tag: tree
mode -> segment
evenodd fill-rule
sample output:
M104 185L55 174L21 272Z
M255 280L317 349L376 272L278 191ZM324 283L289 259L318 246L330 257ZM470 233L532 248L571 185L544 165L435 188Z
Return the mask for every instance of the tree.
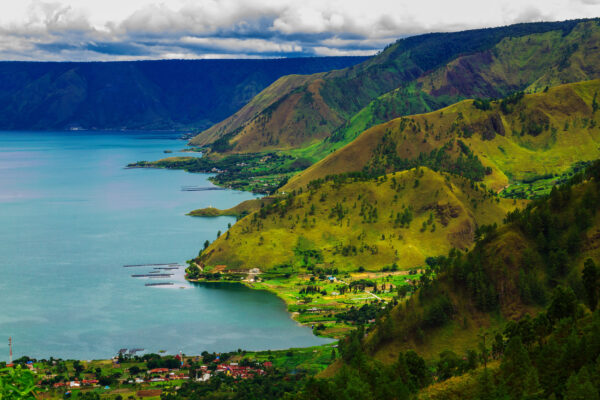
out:
M431 381L431 377L429 373L428 369L423 358L421 358L415 351L410 350L405 353L405 359L407 368L418 387L424 387L428 385Z
M592 383L586 367L583 367L577 374L573 373L569 378L566 385L564 396L564 400L600 400L598 390Z
M114 378L111 376L102 376L98 377L98 383L102 386L109 386L114 382Z
M488 333L486 332L482 332L477 335L480 339L479 345L478 345L483 363L484 365L484 369L487 370L487 363L489 356L489 350L486 345L486 340Z
M338 389L337 393L341 394L340 398L349 399L367 399L372 398L370 388L367 382L363 381L355 370L345 367L343 367L339 374L333 379Z
M515 399L530 398L541 392L536 369L532 365L529 355L519 336L515 336L508 343L500 368L500 374L510 397Z
M479 376L478 381L477 389L478 395L478 400L492 400L496 398L495 395L496 388L492 377L488 369L484 369L483 373Z
M577 307L577 299L571 288L564 288L559 286L553 292L550 306L548 308L547 315L550 321L554 323L564 318L569 318L575 315Z
M584 287L586 294L586 299L589 307L591 311L595 311L597 307L598 299L598 287L599 277L598 270L594 262L590 257L584 262L584 268L582 274L582 279Z
M0 399L4 400L21 399L35 399L34 393L36 389L34 375L28 370L24 370L18 365L14 368L6 368L0 369Z
M136 365L133 366L129 368L129 373L132 375L136 375L140 373L141 371L141 369Z
M78 375L84 370L84 366L81 364L79 360L75 360L73 363L73 367L76 374ZM121 356L122 356L121 352L120 355Z
M492 345L492 353L494 358L496 359L500 357L500 356L504 351L505 344L504 343L504 339L501 333L496 333L495 337L494 338L494 342Z

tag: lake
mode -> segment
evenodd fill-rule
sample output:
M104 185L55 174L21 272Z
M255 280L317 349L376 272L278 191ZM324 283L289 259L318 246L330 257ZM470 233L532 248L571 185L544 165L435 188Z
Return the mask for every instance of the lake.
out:
M300 326L291 319L283 302L271 293L253 291L239 284L192 285L183 280L183 269L160 271L175 274L166 278L132 278L131 274L146 274L156 270L152 267L123 268L127 264L181 263L196 256L205 240L214 240L218 230L224 231L236 219L229 217L207 218L189 217L184 214L193 209L210 206L228 208L255 195L229 190L181 191L184 186L210 187L209 175L155 169L125 169L129 162L165 158L164 150L179 151L186 145L171 134L148 132L0 132L0 341L0 360L8 360L8 337L12 335L14 356L49 357L84 359L110 358L121 348L142 348L149 352L166 351L172 353L198 354L204 351L278 349L322 344L329 341L313 335L310 328ZM150 282L171 282L171 286L144 286Z

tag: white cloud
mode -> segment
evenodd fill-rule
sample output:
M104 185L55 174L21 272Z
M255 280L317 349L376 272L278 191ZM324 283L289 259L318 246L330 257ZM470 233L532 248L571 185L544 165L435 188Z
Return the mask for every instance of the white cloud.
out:
M600 0L504 0L496 1L474 0L329 0L34 0L0 1L0 59L137 59L175 57L189 58L222 57L274 57L288 54L299 55L357 55L372 54L399 37L433 31L447 31L504 25L517 22L567 19L600 16Z
M322 56L371 56L377 53L377 50L347 50L341 49L331 48L320 46L315 46L314 51L315 55Z
M296 52L302 52L302 46L290 42L282 43L261 39L247 39L229 38L207 37L185 37L181 39L181 43L198 46L202 48L217 49L221 49L227 51L254 53L279 52L283 53Z

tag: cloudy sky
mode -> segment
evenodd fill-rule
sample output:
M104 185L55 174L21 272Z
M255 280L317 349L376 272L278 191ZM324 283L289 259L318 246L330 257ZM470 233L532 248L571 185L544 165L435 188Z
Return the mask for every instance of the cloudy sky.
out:
M0 0L0 60L130 60L135 59L277 57L341 55L371 55L401 37L433 31L453 31L473 28L505 25L519 22L559 20L600 16L600 0L383 0L114 0Z

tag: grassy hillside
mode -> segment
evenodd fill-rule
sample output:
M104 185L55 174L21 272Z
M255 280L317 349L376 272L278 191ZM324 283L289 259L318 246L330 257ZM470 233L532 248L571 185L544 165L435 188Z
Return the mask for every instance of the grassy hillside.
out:
M519 37L507 37L492 48L483 52L460 56L446 65L424 75L417 80L385 94L374 100L352 117L329 137L326 142L313 149L307 149L303 153L304 158L311 154L316 161L333 149L337 149L350 142L365 130L377 124L385 122L400 116L436 110L465 98L488 98L501 97L513 91L537 92L563 83L580 81L599 77L600 54L593 50L597 45L600 33L593 23L577 25L566 37L564 31L558 30ZM526 87L527 82L533 82Z
M322 73L311 75L287 75L280 78L259 93L237 112L224 120L215 124L200 135L195 136L190 142L190 144L201 146L211 143L222 137L226 140L230 139L235 133L239 132L240 126L268 107L280 97L281 93L286 93L295 90L299 87L323 75Z
M428 34L400 40L387 48L379 55L356 66L324 74L289 77L268 88L233 116L198 135L190 143L206 145L221 138L218 148L223 152L251 152L267 150L290 150L309 147L302 154L310 159L318 159L339 146L338 142L347 143L371 123L379 123L398 116L429 111L468 97L494 97L503 96L515 90L542 88L546 85L599 77L596 47L600 36L597 21L567 21L560 23L520 24L507 27L442 34ZM325 146L317 144L327 138Z
M362 267L368 270L378 270L395 263L401 270L423 265L426 257L444 254L452 247L464 249L471 247L477 225L499 222L505 212L515 207L516 201L498 198L466 179L448 174L435 173L426 167L370 179L343 177L312 183L308 189L283 196L277 202L264 207L242 219L203 252L201 261L208 267L225 264L229 270L258 268L264 271L283 265L289 265L297 272L319 265L346 271L354 271Z
M595 80L552 87L540 93L523 95L514 94L496 102L466 100L434 112L395 119L367 130L355 140L292 178L281 190L288 191L304 187L311 181L332 174L361 171L373 174L396 171L422 164L436 169L470 174L472 178L483 182L497 192L515 182L542 179L566 172L577 162L592 160L600 157L600 127L598 123L598 101L597 94L600 90L600 80Z

